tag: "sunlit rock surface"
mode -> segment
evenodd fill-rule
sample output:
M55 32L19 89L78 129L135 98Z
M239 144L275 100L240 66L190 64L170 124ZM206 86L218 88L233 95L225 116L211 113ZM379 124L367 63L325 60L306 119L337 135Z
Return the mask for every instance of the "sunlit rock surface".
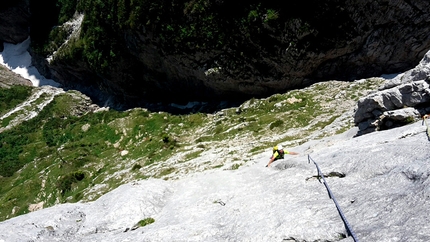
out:
M325 186L318 181L316 166L308 160L308 154L317 162L328 184L359 241L430 241L430 213L430 164L429 141L425 132L426 127L421 121L400 128L377 132L353 138L358 130L354 129L340 135L321 140L314 140L297 147L288 147L292 151L300 152L299 156L287 156L285 160L275 162L271 168L266 168L271 149L256 156L236 170L211 170L174 180L150 179L123 185L93 202L87 203L64 204L16 217L0 223L0 242L29 241L218 241L353 241L351 237L343 238L348 234L333 201L328 196ZM146 218L153 218L155 222L144 227L135 226L139 221ZM346 176L329 176L330 172Z
M357 104L357 108L354 115L354 121L359 128L359 134L363 134L383 129L389 129L419 119L424 115L430 113L430 90L429 86L430 64L430 52L428 52L416 67L403 73L397 75L393 78L389 79L380 87L378 91L361 98Z

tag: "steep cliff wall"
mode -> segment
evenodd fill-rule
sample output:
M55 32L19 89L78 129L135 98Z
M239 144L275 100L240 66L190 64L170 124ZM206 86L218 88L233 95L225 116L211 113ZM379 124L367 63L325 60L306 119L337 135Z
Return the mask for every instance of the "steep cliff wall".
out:
M106 3L100 6L96 1L86 0L77 5L78 12L85 15L79 36L65 45L58 45L63 51L56 52L51 63L41 60L35 64L52 78L68 86L92 86L114 96L120 101L135 103L147 99L176 101L181 100L203 100L260 97L290 89L303 87L315 82L333 79L349 80L389 73L404 71L416 65L430 47L430 10L430 3L424 0L408 1L404 0L324 1L309 0L298 3L279 3L275 1L258 2L196 1L182 1L162 2L138 1L122 6Z
M0 6L0 50L4 49L3 48L3 42L6 42L15 44L23 41L28 38L29 34L30 21L29 0L19 0L12 3L8 1L2 2Z

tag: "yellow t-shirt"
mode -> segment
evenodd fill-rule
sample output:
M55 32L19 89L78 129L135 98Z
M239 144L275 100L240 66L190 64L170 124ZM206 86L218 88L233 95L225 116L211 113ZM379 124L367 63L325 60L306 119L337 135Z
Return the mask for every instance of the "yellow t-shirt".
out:
M279 152L277 151L275 151L273 155L273 156L275 159L279 156L280 156ZM290 153L286 150L284 150L284 154L288 154Z

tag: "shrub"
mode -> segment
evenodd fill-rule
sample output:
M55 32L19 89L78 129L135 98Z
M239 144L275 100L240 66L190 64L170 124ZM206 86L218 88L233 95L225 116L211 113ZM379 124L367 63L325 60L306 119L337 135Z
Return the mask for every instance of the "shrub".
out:
M271 21L272 20L276 20L279 16L278 12L272 9L268 9L266 15L265 22Z
M139 221L138 223L139 227L143 227L150 224L154 223L155 221L154 219L149 217L150 218L146 218L144 219Z
M270 124L270 128L271 130L277 127L279 127L283 125L284 123L283 121L278 119L279 120L277 120L274 122Z
M7 177L11 176L23 166L30 161L33 157L26 157L22 155L26 152L25 148L29 143L29 134L22 133L15 130L11 130L0 133L0 169L0 176L4 176Z
M232 170L236 170L242 165L240 164L233 164L231 167Z
M160 177L168 175L174 172L175 170L175 168L171 167L169 168L168 168L161 170L158 176Z
M143 167L139 164L134 164L131 170L134 171L134 170L138 170Z
M170 139L168 135L166 134L165 133L162 137L162 141L166 144L170 142Z
M250 22L254 21L259 17L258 14L257 10L251 10L248 15L248 21Z
M0 88L0 114L4 114L5 113L9 110L15 107L20 103L27 99L31 94L31 92L32 88L27 86L15 85L10 88L11 89Z
M277 94L270 96L268 99L268 101L269 103L278 102L283 100L283 96L278 94Z
M59 23L63 23L65 22L72 17L75 12L78 0L58 0L57 5L58 6L60 6L60 10L58 19Z
M73 172L61 177L58 181L57 183L57 187L60 192L63 197L65 193L71 190L73 183L76 183L83 180L85 177L85 173L81 171L76 171L74 172Z

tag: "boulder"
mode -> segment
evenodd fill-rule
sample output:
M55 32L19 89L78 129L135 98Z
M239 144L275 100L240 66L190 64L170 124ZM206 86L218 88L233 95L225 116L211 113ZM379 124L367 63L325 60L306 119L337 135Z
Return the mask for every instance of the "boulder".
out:
M357 104L357 108L355 112L354 121L359 128L358 136L359 135L383 129L397 127L421 118L421 116L430 112L430 89L429 85L430 65L430 52L428 52L419 64L414 68L399 75L392 79L388 80L380 87L378 91L360 99Z

